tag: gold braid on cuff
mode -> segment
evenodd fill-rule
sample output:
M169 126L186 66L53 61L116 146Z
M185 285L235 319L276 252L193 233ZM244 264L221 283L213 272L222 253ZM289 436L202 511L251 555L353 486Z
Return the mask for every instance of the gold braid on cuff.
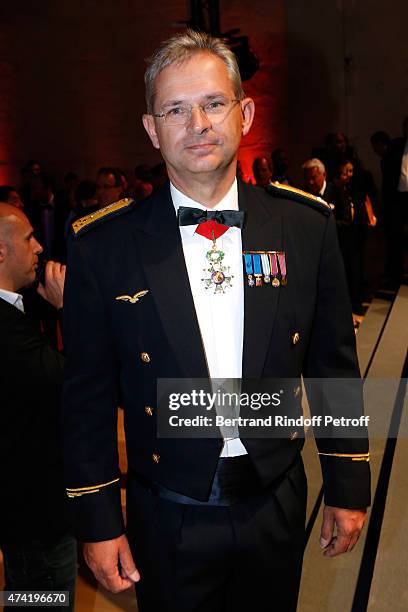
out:
M319 452L318 455L329 456L334 457L351 459L353 461L367 461L367 463L370 459L369 453L359 454L334 453L325 453Z
M66 488L67 496L71 498L78 497L89 494L96 493L100 492L100 490L113 484L119 481L120 477L108 482L92 486L77 488Z

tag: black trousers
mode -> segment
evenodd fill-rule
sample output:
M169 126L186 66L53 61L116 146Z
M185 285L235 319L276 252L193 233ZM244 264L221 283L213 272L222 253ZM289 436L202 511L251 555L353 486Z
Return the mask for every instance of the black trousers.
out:
M400 284L403 278L405 252L408 247L404 231L406 225L408 221L408 192L396 193L386 204L384 219L387 247L386 260L386 271L388 276L396 285Z
M73 536L68 534L52 544L47 544L39 540L20 543L4 543L0 545L4 556L5 582L4 590L15 591L33 590L38 591L51 591L55 592L64 591L69 591L69 606L35 607L35 611L50 610L54 612L73 612L75 604L75 589L77 570L77 543ZM3 611L26 610L27 606L6 606Z
M228 507L191 505L176 503L155 495L134 480L130 479L127 499L128 515L128 536L136 564L141 574L141 579L136 588L140 612L247 612L251 610L258 612L292 612L296 610L304 546L304 534L307 484L302 461L300 459L280 481L246 500Z
M362 297L363 267L363 248L365 240L364 234L366 228L354 224L349 226L338 226L338 232L339 244L343 259L351 303L352 301L353 312L357 313L361 307Z

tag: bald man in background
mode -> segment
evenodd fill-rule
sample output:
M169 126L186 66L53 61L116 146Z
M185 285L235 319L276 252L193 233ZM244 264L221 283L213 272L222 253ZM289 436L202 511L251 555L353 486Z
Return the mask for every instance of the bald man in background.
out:
M72 611L76 573L76 543L70 532L70 526L65 498L58 437L59 405L64 363L64 357L51 347L26 314L20 290L34 284L42 247L34 237L32 226L24 213L10 204L0 203L0 351L2 363L0 370L1 405L0 412L0 544L4 559L6 590L34 590L69 591ZM56 262L49 261L46 266L44 284L38 284L38 293L57 310L62 310L65 267Z
M8 185L0 185L0 202L7 203L21 210L25 209L24 208L24 204L21 198L19 193L15 187Z

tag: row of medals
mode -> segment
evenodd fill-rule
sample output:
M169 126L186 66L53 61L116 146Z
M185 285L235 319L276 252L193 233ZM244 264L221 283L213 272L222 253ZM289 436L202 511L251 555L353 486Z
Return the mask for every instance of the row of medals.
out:
M269 285L269 284L275 288L287 284L286 271L286 264L285 253L281 251L264 251L250 252L243 252L245 272L247 277L247 282L250 287L256 286ZM263 272L255 272L261 268Z
M232 286L233 275L229 274L230 267L223 264L225 253L217 246L215 238L211 248L206 254L206 258L209 266L203 269L205 276L201 279L206 289L214 288L214 294L221 293L225 293L225 289ZM270 284L275 288L281 285L286 285L286 269L282 270L286 266L284 253L270 252L262 252L263 255L267 255L270 260L271 269L273 272L271 275L270 270L265 270L264 274L247 274L247 281L249 286L261 286L264 284ZM278 260L280 260L280 280L278 277ZM249 253L244 253L244 255L252 255Z

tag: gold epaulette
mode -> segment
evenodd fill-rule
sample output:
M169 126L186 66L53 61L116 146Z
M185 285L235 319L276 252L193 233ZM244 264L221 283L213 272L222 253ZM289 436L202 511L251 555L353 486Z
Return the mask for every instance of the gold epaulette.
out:
M333 208L324 200L321 197L313 195L295 187L277 182L274 182L266 187L266 190L273 195L288 198L299 202L308 204L324 213L324 214L329 215Z
M75 237L77 237L91 227L98 224L102 220L116 216L129 208L134 201L132 198L124 198L103 208L78 219L72 223L72 230Z
M66 488L67 496L71 498L78 497L89 494L96 493L100 492L100 490L113 484L119 482L120 477L108 482L92 486L76 488Z
M351 459L353 461L367 461L367 463L370 459L369 453L356 454L338 453L325 453L319 452L318 455L328 456Z

